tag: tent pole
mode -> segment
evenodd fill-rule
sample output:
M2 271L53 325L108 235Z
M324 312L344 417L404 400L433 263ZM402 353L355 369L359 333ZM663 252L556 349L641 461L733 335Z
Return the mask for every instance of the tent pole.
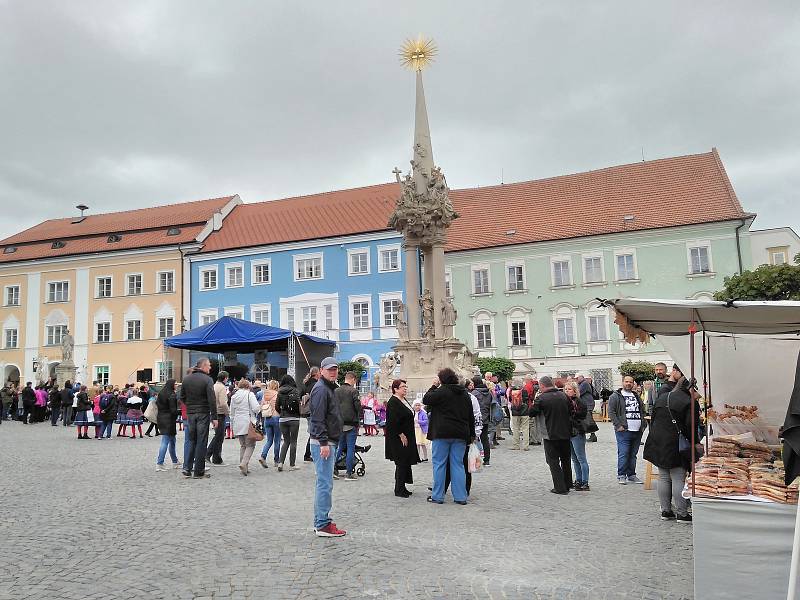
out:
M694 342L697 329L695 321L695 311L693 311L692 319L688 330L690 343L689 355L690 361L690 378L695 379L695 347ZM696 432L695 413L690 389L690 413L691 419L690 446L691 465L695 465L695 448ZM695 473L696 469L692 468L691 479L692 484L691 489L691 496L695 497Z
M707 355L708 369L708 393L705 399L705 405L704 409L705 415L706 432L705 441L705 451L707 456L709 449L709 434L710 428L708 418L708 412L709 406L713 406L712 397L712 378L711 355L711 350L710 343L712 338L708 337L707 345L708 345Z
M295 346L295 337L293 332L288 341L287 352L288 372L296 381L296 369Z
M708 339L706 331L703 329L702 338L702 366L703 388L703 396L705 400L704 405L704 411L706 427L706 445L708 438L707 404L708 392L708 386L707 382L708 374L707 362L708 356L707 352L708 344ZM708 449L706 446L706 452Z
M800 562L800 502L797 506L794 534L789 580L787 596L787 600L795 600L796 596Z

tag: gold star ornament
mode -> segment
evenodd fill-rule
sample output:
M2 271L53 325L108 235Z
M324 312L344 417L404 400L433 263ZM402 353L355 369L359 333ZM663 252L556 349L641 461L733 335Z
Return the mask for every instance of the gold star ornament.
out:
M399 53L401 62L403 66L415 71L420 71L427 67L437 53L437 49L432 39L426 39L420 34L416 40L410 39L406 40L401 48Z

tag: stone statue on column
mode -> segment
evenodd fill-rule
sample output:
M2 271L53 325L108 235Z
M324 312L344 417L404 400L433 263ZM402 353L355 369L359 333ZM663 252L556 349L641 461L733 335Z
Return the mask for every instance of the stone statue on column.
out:
M64 332L61 342L62 358L62 362L66 364L72 364L73 359L74 347L74 339L70 332L68 328Z
M457 311L454 306L451 298L446 297L441 299L442 325L443 325L445 337L449 338L453 337L454 328L457 317Z

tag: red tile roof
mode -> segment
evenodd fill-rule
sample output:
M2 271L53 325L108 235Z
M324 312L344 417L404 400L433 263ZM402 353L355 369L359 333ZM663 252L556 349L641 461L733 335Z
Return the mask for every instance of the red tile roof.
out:
M451 199L460 216L449 230L447 251L454 251L716 221L740 218L745 215L715 149L708 153L656 160L539 180L471 189L451 190ZM390 183L365 187L237 206L226 219L222 230L210 234L202 251L207 252L388 230L387 222L399 193L399 184ZM635 219L626 225L622 218L629 215Z
M226 206L234 197L229 197L195 201L113 213L91 214L79 223L72 224L72 218L48 220L22 232L0 241L0 264L25 260L61 257L99 252L105 252L192 243L214 213ZM109 234L119 234L122 238L119 242L108 243ZM181 231L176 235L168 236L166 231L175 226ZM60 248L53 248L52 244L57 241L65 245ZM14 252L5 252L6 248L17 248Z

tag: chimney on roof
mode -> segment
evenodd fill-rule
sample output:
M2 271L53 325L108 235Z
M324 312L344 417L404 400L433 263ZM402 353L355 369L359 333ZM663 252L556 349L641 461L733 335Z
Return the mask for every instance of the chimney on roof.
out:
M80 204L75 207L81 211L80 215L73 218L71 222L73 224L77 224L85 220L84 210L85 211L89 209L88 205Z

